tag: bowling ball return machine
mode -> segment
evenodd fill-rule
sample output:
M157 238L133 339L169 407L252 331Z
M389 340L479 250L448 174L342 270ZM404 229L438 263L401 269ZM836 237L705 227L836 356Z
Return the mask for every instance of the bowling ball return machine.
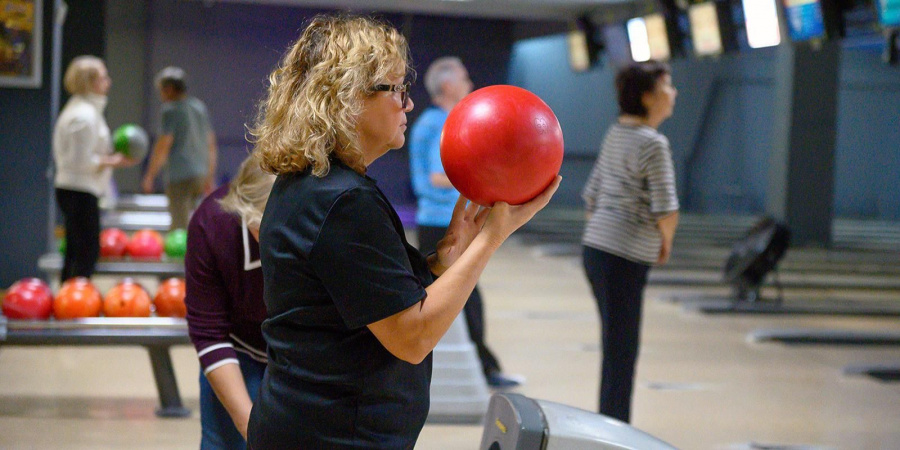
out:
M723 275L724 280L733 287L733 300L741 302L756 302L761 300L760 289L767 274L776 268L778 263L784 256L790 243L790 231L785 225L767 217L756 224L749 230L745 237L734 244L730 255L725 264Z
M492 395L484 421L484 430L479 450L623 450L627 449L644 450L675 450L673 446L651 435L620 421L598 414L554 402L532 399L512 392Z

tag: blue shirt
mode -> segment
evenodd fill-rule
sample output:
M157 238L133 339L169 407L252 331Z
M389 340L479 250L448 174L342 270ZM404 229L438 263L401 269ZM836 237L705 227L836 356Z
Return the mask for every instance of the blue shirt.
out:
M413 189L417 199L417 208L416 220L419 225L427 226L444 227L449 225L454 207L459 195L458 191L451 187L438 187L433 185L430 180L431 174L444 172L440 156L440 139L442 130L449 113L441 108L432 106L425 110L416 121L412 128L410 138L410 154L411 176Z

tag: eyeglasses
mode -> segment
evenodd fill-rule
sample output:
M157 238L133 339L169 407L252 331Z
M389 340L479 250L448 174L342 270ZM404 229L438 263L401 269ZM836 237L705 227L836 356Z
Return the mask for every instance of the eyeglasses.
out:
M406 109L408 105L409 97L409 91L412 83L407 82L405 83L396 85L384 84L379 84L374 86L373 89L374 92L399 92L401 95L401 108Z

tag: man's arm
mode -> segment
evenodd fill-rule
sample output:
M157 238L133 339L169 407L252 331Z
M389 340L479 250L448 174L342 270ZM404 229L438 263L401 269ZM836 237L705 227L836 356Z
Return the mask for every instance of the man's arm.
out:
M448 188L453 186L446 174L442 172L438 173L430 173L430 180L431 184L437 187L444 187Z
M160 136L153 148L147 170L142 181L142 191L148 194L153 191L153 184L156 177L161 169L165 164L168 158L171 147L174 141L174 136L170 134Z
M217 155L218 155L216 138L213 131L209 131L207 136L208 154L208 174L205 182L204 189L207 194L211 193L215 187L214 183L217 166Z

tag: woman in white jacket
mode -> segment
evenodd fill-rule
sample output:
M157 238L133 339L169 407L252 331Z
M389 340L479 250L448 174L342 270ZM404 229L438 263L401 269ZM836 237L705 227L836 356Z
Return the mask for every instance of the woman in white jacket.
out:
M64 87L72 96L61 112L55 125L52 142L56 173L54 182L57 202L62 212L65 227L66 251L60 282L76 276L90 277L93 273L99 254L99 236L100 232L99 199L108 193L113 168L133 165L136 161L131 160L118 153L113 153L109 128L103 115L111 82L104 62L99 58L92 56L78 56L70 63L64 76Z

